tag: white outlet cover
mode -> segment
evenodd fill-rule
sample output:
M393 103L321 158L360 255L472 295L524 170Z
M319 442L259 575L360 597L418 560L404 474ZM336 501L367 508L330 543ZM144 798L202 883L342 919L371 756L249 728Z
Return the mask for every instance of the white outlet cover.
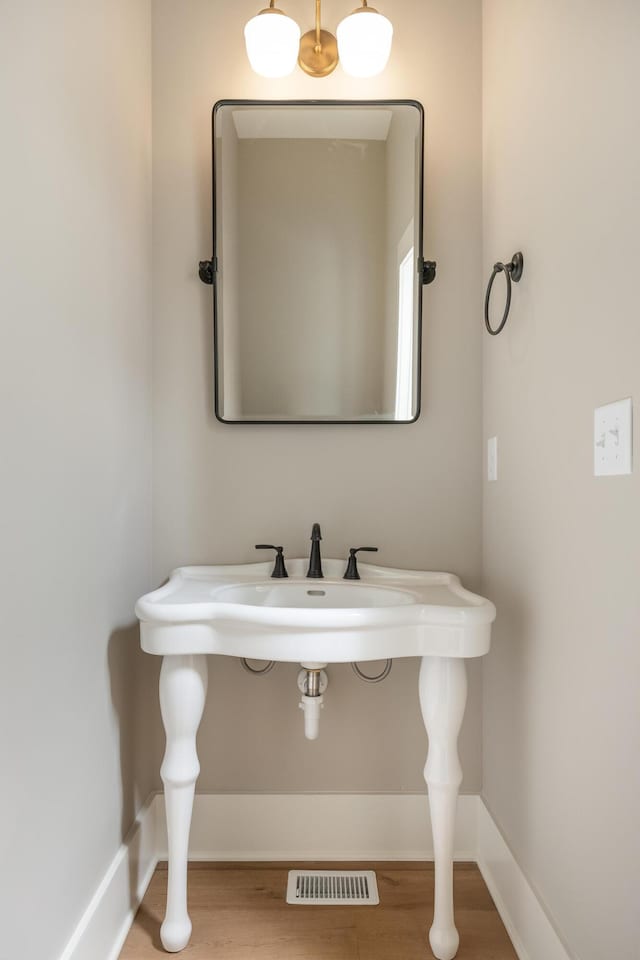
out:
M491 482L497 480L497 437L495 436L488 439L487 444L487 479Z
M594 476L629 475L632 471L632 398L627 398L595 409L594 417Z

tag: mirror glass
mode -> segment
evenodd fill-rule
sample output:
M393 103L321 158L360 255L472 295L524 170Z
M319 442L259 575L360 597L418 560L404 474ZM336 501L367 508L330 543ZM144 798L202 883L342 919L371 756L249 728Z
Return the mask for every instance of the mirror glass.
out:
M224 102L217 103L213 113L215 206L214 222L216 415L224 422L412 422L419 414L420 371L422 220L422 108L416 102Z

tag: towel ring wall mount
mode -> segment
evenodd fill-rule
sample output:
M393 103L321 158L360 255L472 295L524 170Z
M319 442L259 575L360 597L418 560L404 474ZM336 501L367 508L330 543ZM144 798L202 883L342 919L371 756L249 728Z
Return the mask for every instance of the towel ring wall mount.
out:
M509 314L511 299L512 282L519 282L523 272L523 256L522 252L516 252L509 263L496 262L494 266L486 291L484 306L485 327L490 335L495 336L501 332L505 325ZM503 271L505 275L507 287L506 302L501 322L497 328L492 328L489 317L489 308L492 289L496 276Z

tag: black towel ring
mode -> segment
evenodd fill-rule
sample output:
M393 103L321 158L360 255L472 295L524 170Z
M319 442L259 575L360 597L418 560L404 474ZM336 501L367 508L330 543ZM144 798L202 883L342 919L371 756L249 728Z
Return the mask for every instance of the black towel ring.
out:
M505 326L510 311L512 282L519 282L522 276L523 270L523 256L521 252L517 252L513 256L510 262L505 264L501 262L497 262L494 266L487 288L485 297L484 310L485 325L487 330L490 335L495 336L499 334ZM491 293L494 281L498 273L504 272L507 285L507 292L505 308L502 319L498 327L494 330L491 326L489 316L489 306Z

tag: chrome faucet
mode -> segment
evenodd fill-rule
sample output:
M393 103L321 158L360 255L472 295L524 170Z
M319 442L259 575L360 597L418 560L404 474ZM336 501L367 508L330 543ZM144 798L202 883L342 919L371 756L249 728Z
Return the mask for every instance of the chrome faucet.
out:
M311 541L312 543L310 555L309 566L307 573L307 578L324 578L321 565L320 542L322 538L319 523L314 523L312 528Z

